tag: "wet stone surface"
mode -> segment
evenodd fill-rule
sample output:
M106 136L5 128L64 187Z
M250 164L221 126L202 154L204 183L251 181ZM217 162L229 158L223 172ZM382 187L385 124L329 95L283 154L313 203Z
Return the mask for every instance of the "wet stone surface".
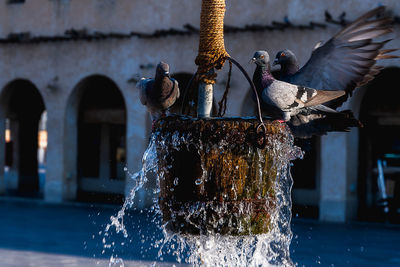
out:
M243 235L267 233L271 230L271 214L275 214L278 208L276 194L279 189L275 184L280 182L278 175L286 175L283 171L289 161L288 156L294 152L293 139L288 129L282 124L275 122L265 121L266 132L262 139L266 145L259 149L260 139L259 122L253 118L227 118L201 119L179 116L162 118L155 125L155 131L157 151L159 161L160 187L160 206L165 221L169 230L185 234L200 234L217 233L225 235Z

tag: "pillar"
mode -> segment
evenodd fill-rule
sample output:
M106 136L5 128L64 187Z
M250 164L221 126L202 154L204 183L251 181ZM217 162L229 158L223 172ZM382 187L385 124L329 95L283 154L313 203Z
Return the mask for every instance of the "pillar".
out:
M357 210L356 184L357 178L357 170L358 166L357 162L358 150L357 130L355 129L349 133L331 133L321 138L321 175L320 192L319 215L320 220L334 222L344 222L355 218Z
M64 119L62 110L58 105L48 107L48 114L47 123L48 139L46 172L46 176L44 192L44 198L46 202L59 203L66 199L74 198L74 190L71 185L69 178L64 172L64 149L68 149L67 145L64 148Z

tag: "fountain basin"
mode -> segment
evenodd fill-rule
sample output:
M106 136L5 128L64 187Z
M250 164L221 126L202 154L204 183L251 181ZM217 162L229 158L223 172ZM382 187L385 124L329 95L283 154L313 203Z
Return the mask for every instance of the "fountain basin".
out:
M267 131L266 136L266 146L261 149L257 145L259 136L256 130L259 123L255 118L227 118L201 119L182 116L172 116L158 120L154 126L154 133L156 137L156 146L158 161L158 172L160 184L159 203L166 229L175 233L195 235L201 234L246 235L262 234L270 231L271 216L276 212L276 184L279 176L287 164L281 164L280 157L292 152L293 144L293 138L287 126L278 122L265 121Z

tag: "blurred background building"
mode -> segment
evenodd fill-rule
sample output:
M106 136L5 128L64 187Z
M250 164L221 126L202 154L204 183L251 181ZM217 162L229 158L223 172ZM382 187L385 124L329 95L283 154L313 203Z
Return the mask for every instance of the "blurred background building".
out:
M48 202L85 201L119 202L129 191L131 180L128 175L140 169L142 155L147 145L151 124L149 116L139 100L135 82L142 77L154 76L156 64L161 60L169 63L174 74L183 89L196 69L194 61L197 54L198 40L197 28L199 24L201 1L165 0L2 0L0 4L0 136L0 167L0 191L2 195L41 198ZM293 198L295 214L317 217L321 220L342 222L355 219L367 220L380 218L383 208L382 196L394 197L387 207L390 213L397 213L400 187L398 182L400 145L400 107L397 96L400 60L380 62L385 68L373 82L357 91L344 107L352 109L365 125L363 129L354 129L349 133L334 133L304 142L306 153L305 159L294 162L293 174L294 182ZM288 48L295 52L303 65L319 40L327 40L340 29L342 23L353 20L365 12L383 3L396 18L389 48L400 48L399 29L400 2L396 0L377 1L369 0L337 1L307 0L265 0L251 1L231 0L227 2L225 46L228 52L252 73L255 66L245 65L256 50L268 50L272 56L281 49ZM239 72L233 69L227 116L251 115L254 108L246 82ZM216 86L216 99L221 98L226 82L227 70L219 73L219 81ZM384 188L378 184L379 163L382 163ZM146 193L141 192L142 206L147 205Z

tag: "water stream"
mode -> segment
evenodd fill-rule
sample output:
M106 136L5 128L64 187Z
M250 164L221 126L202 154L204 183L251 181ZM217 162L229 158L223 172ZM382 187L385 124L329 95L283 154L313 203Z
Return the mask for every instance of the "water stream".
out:
M292 232L290 228L291 212L291 198L290 194L293 181L290 174L290 161L302 155L301 151L293 145L293 138L289 135L283 140L270 136L269 142L274 156L273 165L276 172L276 181L273 186L273 199L269 197L261 198L261 201L274 202L273 208L269 210L270 214L269 229L266 233L254 235L250 233L245 235L238 234L234 236L215 233L211 231L201 231L201 235L179 234L170 231L169 222L161 222L162 210L159 203L160 187L166 173L165 167L160 167L157 149L170 149L171 145L178 150L195 145L196 149L204 149L205 144L199 143L194 144L192 135L175 132L161 138L157 132L151 136L148 147L143 156L142 169L131 176L135 183L121 209L115 216L111 216L111 221L105 228L103 242L103 252L108 249L112 250L117 245L108 241L111 231L123 234L125 238L138 233L131 231L130 225L125 225L124 220L128 210L134 205L135 195L146 183L151 175L157 175L157 185L153 192L153 205L151 209L154 215L153 222L157 224L164 236L152 242L152 246L158 250L158 258L161 262L165 255L173 255L178 263L187 263L193 266L295 266L290 258L289 248L292 237ZM185 220L195 226L198 221L192 219L211 207L201 207L197 206L182 210L185 214ZM222 205L211 209L218 214L231 213L242 216L248 207L239 203L239 211L232 212ZM124 266L123 260L114 255L110 259L110 266ZM208 179L205 171L200 181L196 180L194 185L199 187ZM247 227L246 218L244 223L240 222L235 224L229 223L230 227L238 227L238 229ZM258 153L260 161L266 160L257 148L249 149L249 153ZM169 190L173 191L181 182L178 177L173 180L173 185ZM227 225L220 217L214 224L217 229L220 224ZM218 147L222 152L228 144L224 141ZM263 172L261 163L258 172ZM230 166L234 169L239 167Z

